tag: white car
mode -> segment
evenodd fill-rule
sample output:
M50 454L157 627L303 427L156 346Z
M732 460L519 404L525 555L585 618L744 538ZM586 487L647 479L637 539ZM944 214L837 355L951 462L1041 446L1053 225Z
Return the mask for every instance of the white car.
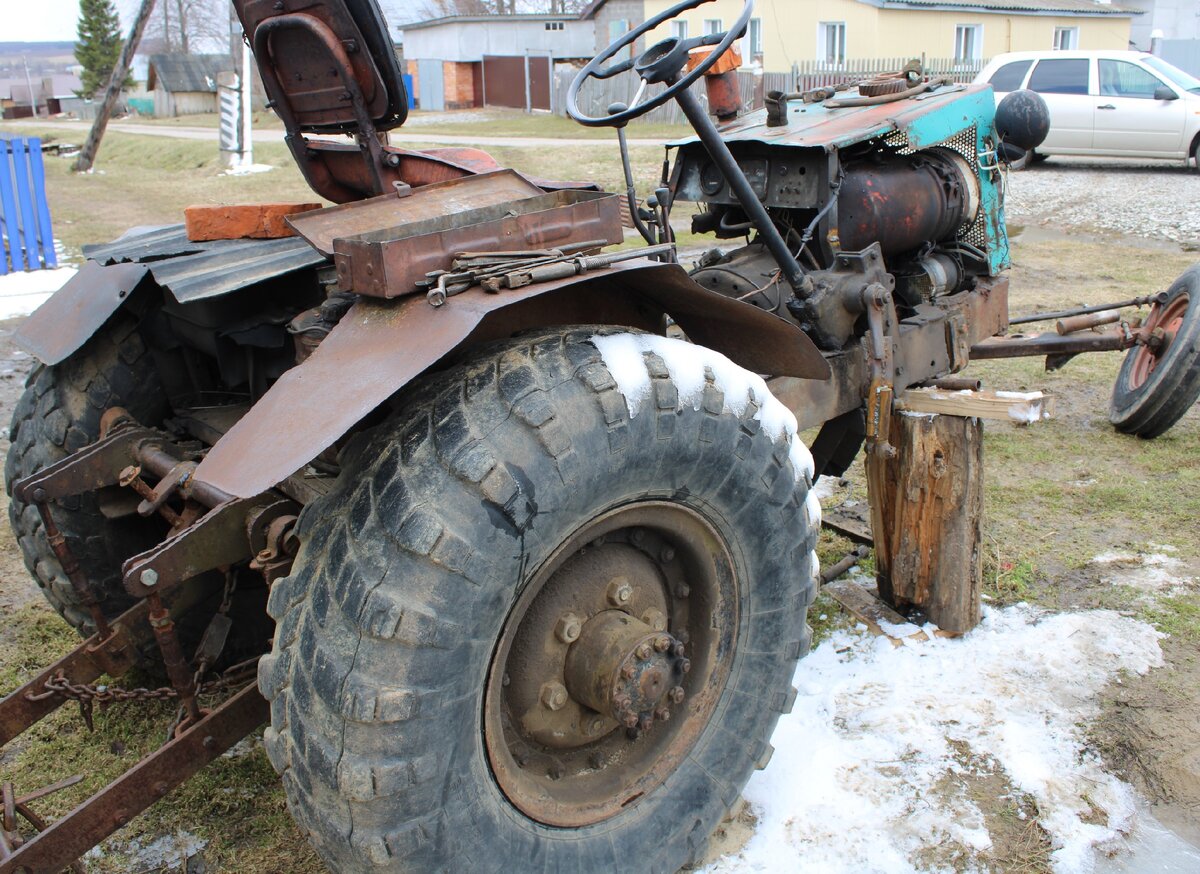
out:
M1032 161L1049 154L1168 158L1195 161L1200 170L1200 80L1151 54L1131 51L1037 51L1000 54L991 60L975 79L975 83L991 83L998 99L1022 87L1041 94L1049 107L1051 122L1047 139L1027 158Z

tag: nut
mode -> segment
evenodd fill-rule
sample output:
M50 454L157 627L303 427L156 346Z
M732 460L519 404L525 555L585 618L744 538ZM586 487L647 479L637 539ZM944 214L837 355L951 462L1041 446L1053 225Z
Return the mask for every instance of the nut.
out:
M627 606L632 599L633 592L632 587L627 579L623 577L616 577L609 585L606 593L609 604L614 607L621 608Z
M672 654L677 657L683 656L685 651L685 647L683 643L676 643L671 649Z
M664 546L660 553L661 560L665 562L671 562L675 557L675 552L673 548L669 546Z
M562 779L566 772L564 766L558 762L553 762L548 769L548 776L553 780L557 780Z
M555 628L555 635L559 641L568 645L574 642L579 638L582 628L582 622L580 618L573 613L565 613L558 621Z
M680 686L675 686L669 690L668 695L672 703L678 704L682 703L685 698L685 690Z
M594 736L603 733L605 726L605 720L599 716L595 716L590 719L587 726L587 733Z
M653 727L653 715L647 714L639 718L638 727L643 732L648 731Z
M142 571L140 575L140 582L147 587L153 587L158 583L159 575L153 568L147 568Z
M685 674L689 672L691 668L690 660L686 658L681 658L677 663L678 670L682 673Z
M639 722L638 716L631 711L627 711L622 714L622 724L629 729L635 729Z
M633 679L635 675L636 671L635 667L631 664L625 664L621 669L620 674L621 678L627 680Z
M560 683L556 681L552 681L542 686L540 698L542 705L553 711L559 710L567 703L568 695L566 688Z
M664 653L673 646L670 637L665 635L657 637L654 641L654 647L657 652Z
M690 587L684 583L677 584L676 591L677 598L684 599L689 598L690 592Z
M641 617L642 621L648 625L656 631L665 631L667 627L667 620L665 616L661 611L652 608L645 611Z
M671 715L669 709L665 707L660 707L655 712L655 717L659 720L664 722L669 721Z
M646 661L645 660L649 659L652 651L650 645L646 643L642 643L637 646L634 655L640 660Z

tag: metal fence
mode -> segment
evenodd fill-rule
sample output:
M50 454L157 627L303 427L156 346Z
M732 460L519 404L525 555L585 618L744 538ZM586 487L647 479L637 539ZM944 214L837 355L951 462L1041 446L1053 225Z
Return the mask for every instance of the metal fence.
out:
M57 263L46 191L46 184L40 138L0 138L0 276L11 271L56 267Z
M739 84L744 111L762 108L764 95L774 90L789 92L856 82L889 72L900 71L911 57L852 60L836 65L815 61L795 63L790 73L758 73L739 70ZM591 79L580 89L579 107L586 115L603 116L612 103L631 104L642 83L635 73L627 72L606 80ZM927 75L948 76L961 83L971 82L985 64L984 60L922 59ZM686 120L675 101L669 101L632 123L684 124ZM556 113L565 115L568 88L577 71L560 67L556 72L552 107ZM703 81L692 86L692 92L703 104L707 104ZM647 87L641 99L660 93L665 86L655 85Z

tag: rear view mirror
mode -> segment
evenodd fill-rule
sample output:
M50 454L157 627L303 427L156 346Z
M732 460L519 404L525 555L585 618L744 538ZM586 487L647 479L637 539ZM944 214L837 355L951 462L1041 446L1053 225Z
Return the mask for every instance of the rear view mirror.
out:
M1178 96L1172 88L1161 84L1155 91L1153 95L1155 100L1174 100L1178 99Z

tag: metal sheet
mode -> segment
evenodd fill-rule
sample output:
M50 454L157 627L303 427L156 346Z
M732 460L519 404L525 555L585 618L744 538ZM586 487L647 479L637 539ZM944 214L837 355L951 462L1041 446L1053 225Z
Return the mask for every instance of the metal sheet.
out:
M133 230L112 243L84 248L84 255L103 264L130 262L145 263L157 283L167 289L180 303L218 296L276 277L324 263L326 259L303 239L298 237L270 240L243 239L196 242L188 241L184 225L179 225Z
M410 297L392 301L362 299L352 308L307 361L285 373L263 397L208 453L193 478L241 497L252 497L292 474L333 443L381 403L468 338L475 342L510 335L515 331L550 324L589 323L615 298L630 298L652 310L669 312L690 338L757 372L825 380L830 370L814 345L795 325L759 309L699 287L679 265L632 260L588 277L547 283L493 295L476 288L454 297L443 307L433 308L422 298ZM525 301L540 302L556 291L550 308L524 311ZM548 312L564 321L545 321Z
M288 217L287 222L318 251L332 256L334 239L382 231L415 222L447 216L460 212L540 195L540 188L513 170L503 169L422 186L403 198L390 194L303 213Z
M83 345L108 319L128 297L144 278L148 269L145 265L129 264L104 266L90 260L23 323L14 336L14 342L45 364L52 365L61 362Z

